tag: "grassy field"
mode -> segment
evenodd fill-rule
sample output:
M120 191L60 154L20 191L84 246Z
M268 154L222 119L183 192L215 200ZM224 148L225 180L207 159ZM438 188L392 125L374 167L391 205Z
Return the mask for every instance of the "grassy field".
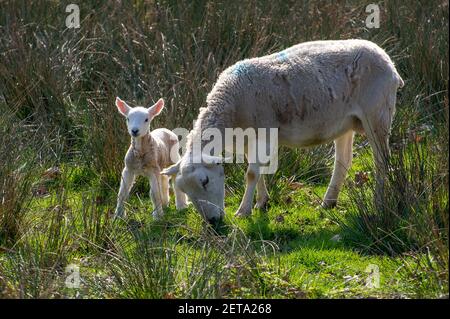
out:
M67 1L17 1L0 1L0 298L418 298L448 298L449 223L448 180L448 1L379 1L381 16L380 29L366 29L366 1L105 1L100 5L95 1L80 1L80 29L68 29L65 25ZM154 222L147 180L139 179L126 206L128 219L112 221L124 155L129 143L124 121L113 104L117 95L136 105L146 105L164 96L167 109L152 123L153 127L190 128L220 72L240 59L269 54L304 40L367 38L382 46L393 59L406 85L399 93L391 140L392 156L386 184L387 193L382 210L373 206L373 165L371 151L364 136L357 136L354 149L355 159L338 207L332 210L323 210L319 205L331 175L333 144L302 150L281 149L277 174L266 177L271 198L268 212L255 211L249 219L237 219L233 217L244 191L244 165L226 165L226 219L214 229L205 223L192 207L182 211L175 211L173 201L162 220Z

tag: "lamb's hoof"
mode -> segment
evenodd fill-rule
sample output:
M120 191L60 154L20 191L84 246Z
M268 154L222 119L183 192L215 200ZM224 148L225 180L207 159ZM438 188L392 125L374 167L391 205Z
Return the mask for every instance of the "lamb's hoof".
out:
M337 204L337 200L325 200L321 203L321 207L324 209L330 209L335 208Z
M159 219L160 221L163 215L163 213L161 212L159 212L155 210L155 211L152 212L152 216L154 220L158 221Z
M264 199L266 200L257 201L254 207L255 209L259 209L263 211L267 211L269 205L268 204L268 199Z
M235 214L235 217L242 218L249 217L251 214L251 209L244 208L240 208Z
M342 236L339 234L337 234L333 236L330 240L334 242L340 242L342 240Z

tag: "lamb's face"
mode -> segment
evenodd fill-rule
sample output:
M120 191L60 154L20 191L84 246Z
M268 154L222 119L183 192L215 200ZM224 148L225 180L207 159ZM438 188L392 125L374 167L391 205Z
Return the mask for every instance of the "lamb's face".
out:
M149 113L147 109L142 107L135 107L130 110L126 118L127 123L128 133L133 137L138 137L147 134L150 126L150 118Z
M135 107L133 108L127 105L124 101L117 97L116 100L116 105L119 111L122 115L126 117L128 133L133 137L136 138L146 134L150 128L150 123L152 119L160 113L164 106L164 99L159 99L157 103L152 106L148 108L140 107Z
M189 198L199 213L210 223L214 223L222 219L224 214L224 171L221 158L219 160L206 163L183 163L182 161L164 170L161 174L172 175L177 174L175 181L178 188L182 191L187 194Z

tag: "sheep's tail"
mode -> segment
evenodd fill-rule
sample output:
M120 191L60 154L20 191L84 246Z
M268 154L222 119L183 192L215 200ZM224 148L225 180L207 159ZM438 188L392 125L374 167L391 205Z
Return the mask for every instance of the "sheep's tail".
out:
M405 84L403 79L401 77L397 71L398 70L395 70L395 74L394 75L398 84L399 89L400 88L403 88Z

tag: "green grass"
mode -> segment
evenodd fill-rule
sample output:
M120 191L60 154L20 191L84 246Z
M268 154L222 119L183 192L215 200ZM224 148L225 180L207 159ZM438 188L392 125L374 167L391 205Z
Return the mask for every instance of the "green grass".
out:
M162 221L153 221L151 217L152 206L145 185L135 187L128 204L128 219L111 224L106 218L109 207L114 204L114 194L99 200L100 186L92 190L81 189L75 174L87 175L85 171L76 169L65 188L56 182L47 197L35 198L30 207L36 229L30 229L17 244L26 243L24 247L3 255L2 272L6 279L12 296L29 297L66 297L89 298L97 297L146 298L208 298L212 297L285 298L358 298L368 297L387 298L412 297L417 295L411 282L416 280L403 270L410 257L377 255L362 250L344 238L338 241L331 239L343 230L329 217L331 213L318 207L319 200L326 188L326 184L290 186L284 181L278 182L282 196L273 200L270 209L266 212L255 210L249 219L237 219L232 216L241 199L240 194L229 194L226 199L226 219L215 231L209 228L192 208L177 213L171 204ZM65 288L63 284L67 274L63 271L66 264L79 264L82 286L78 289ZM377 265L380 275L380 288L368 288L366 284L369 265ZM346 196L335 211L345 217ZM355 171L363 160L357 157L349 179L353 178ZM33 267L39 267L37 273L31 272ZM88 182L96 185L95 177ZM45 226L50 217L52 223ZM19 282L23 288L17 290Z

